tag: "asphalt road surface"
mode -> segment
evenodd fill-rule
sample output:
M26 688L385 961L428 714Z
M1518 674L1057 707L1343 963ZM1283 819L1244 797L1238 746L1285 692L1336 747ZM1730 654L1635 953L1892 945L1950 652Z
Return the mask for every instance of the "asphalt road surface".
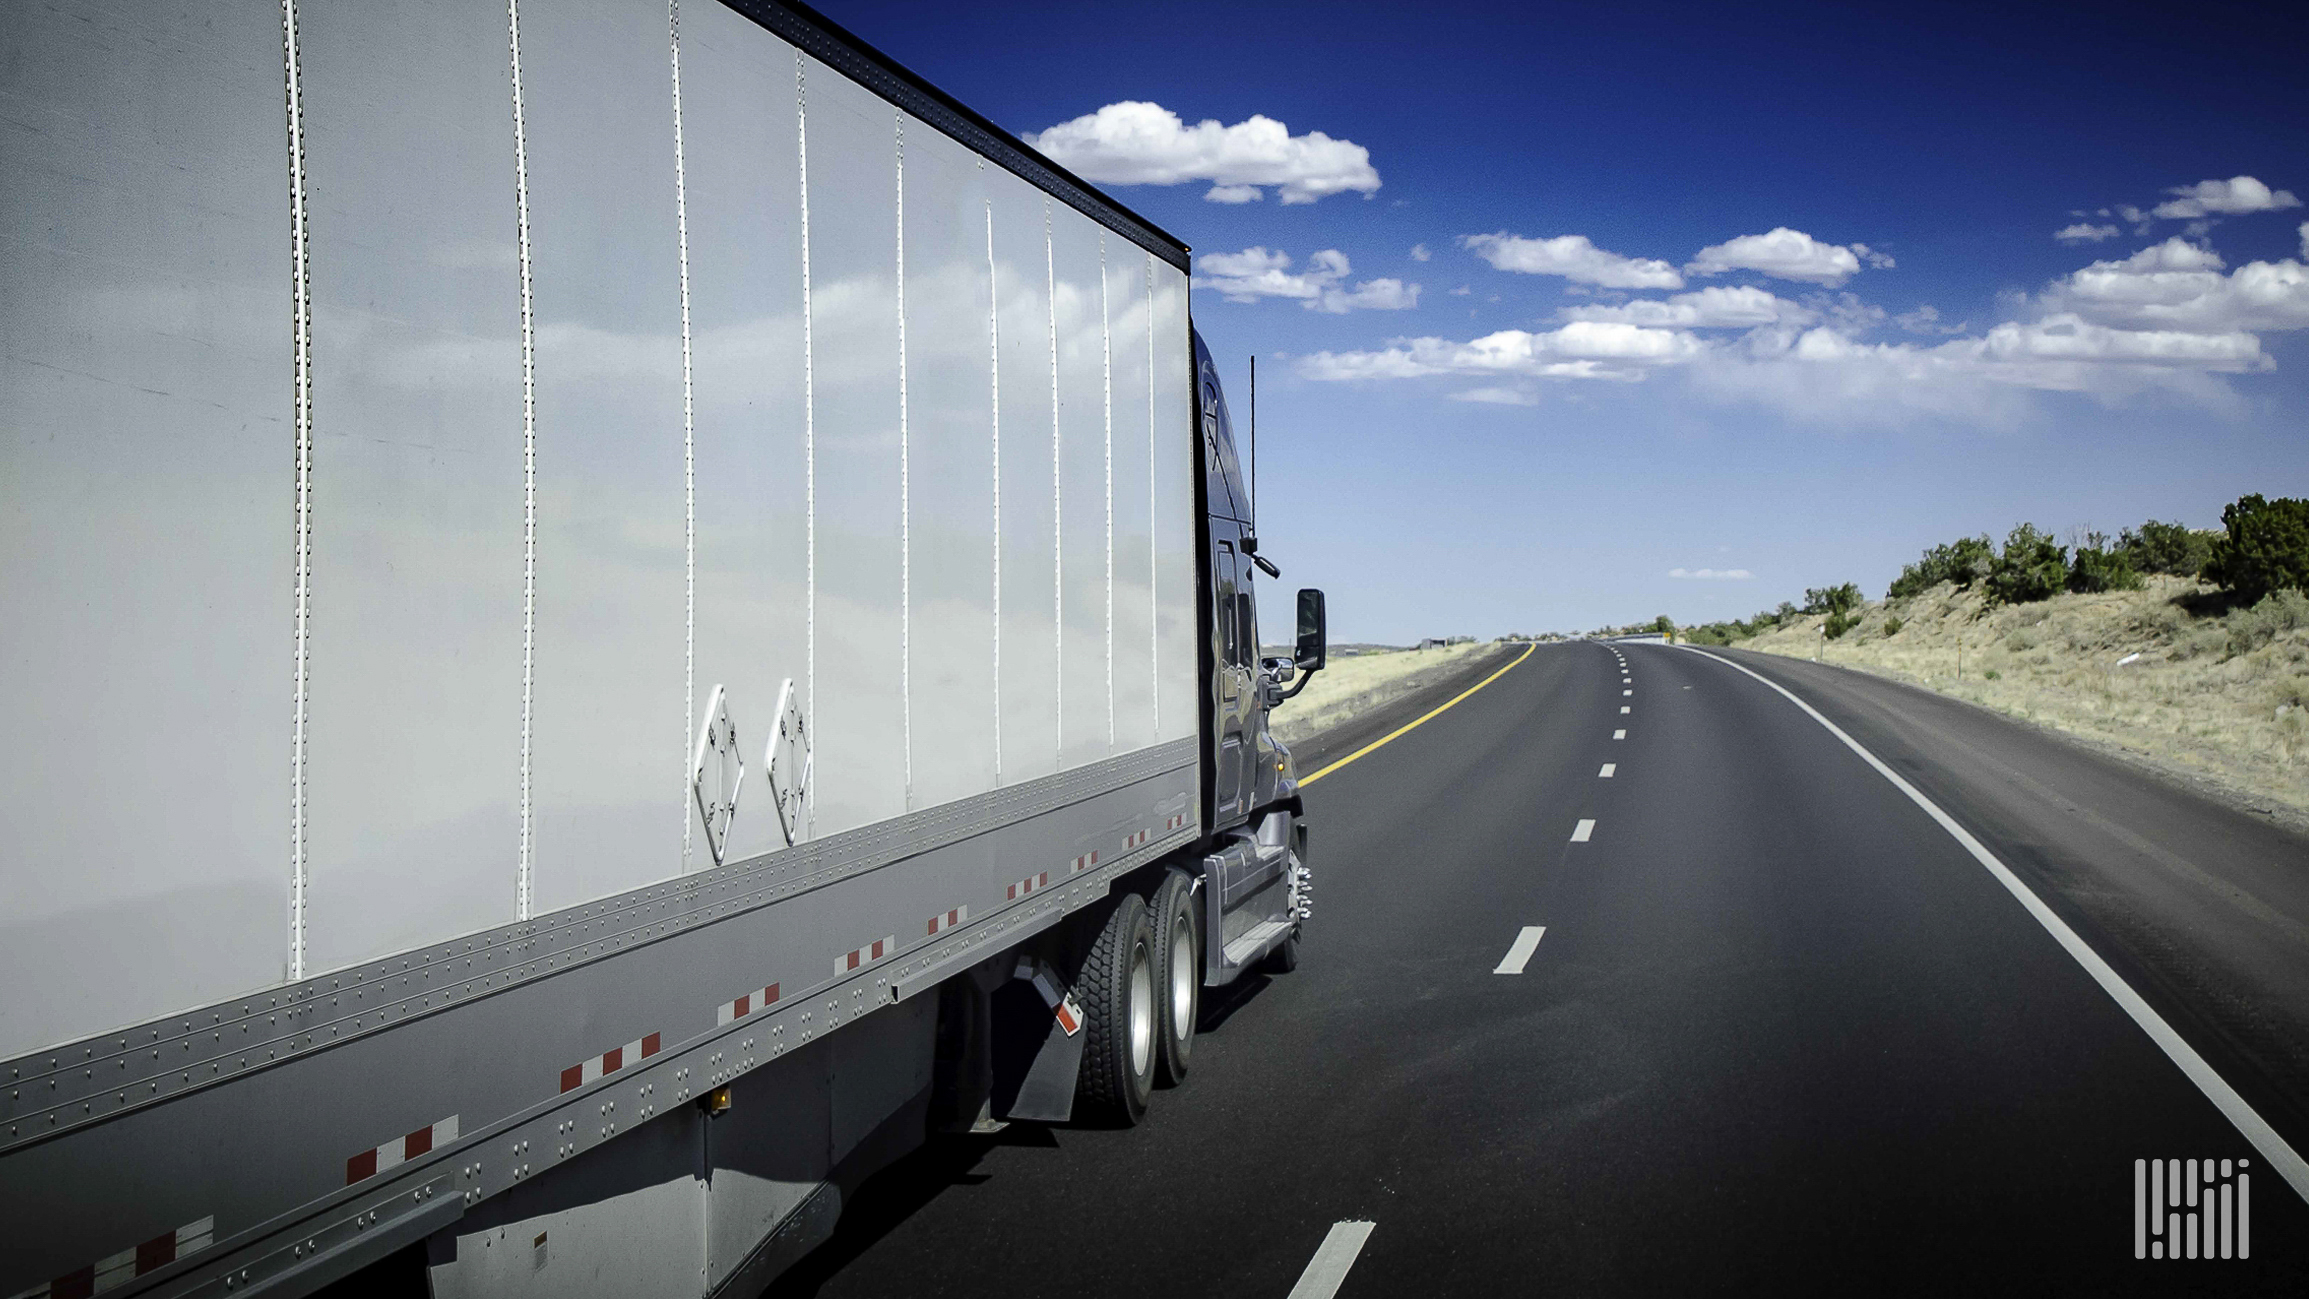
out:
M2309 1149L2309 844L2282 830L1980 710L1834 668L1746 654L1587 643L1543 647L1461 703L1309 785L1316 904L1298 971L1212 995L1191 1076L1128 1132L1018 1124L992 1138L942 1138L870 1181L846 1207L840 1232L771 1292L847 1296L1287 1295L1344 1271L1339 1296L1799 1292L2309 1293L2309 1206L2286 1178L2286 1152ZM2136 1159L2228 1161L2183 1167L2249 1198L2249 1258L2135 1258L2172 1235L2136 1221ZM1911 785L1912 794L1765 679L1785 686ZM2010 885L1917 799L1921 796L2011 875Z

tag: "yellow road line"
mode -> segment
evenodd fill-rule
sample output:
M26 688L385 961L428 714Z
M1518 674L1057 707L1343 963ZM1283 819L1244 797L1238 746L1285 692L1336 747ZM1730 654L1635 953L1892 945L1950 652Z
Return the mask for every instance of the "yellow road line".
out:
M1482 689L1528 658L1536 648L1536 643L1527 646L1519 657L1445 703L1379 739L1301 779L1300 785L1310 784L1378 749L1443 713Z

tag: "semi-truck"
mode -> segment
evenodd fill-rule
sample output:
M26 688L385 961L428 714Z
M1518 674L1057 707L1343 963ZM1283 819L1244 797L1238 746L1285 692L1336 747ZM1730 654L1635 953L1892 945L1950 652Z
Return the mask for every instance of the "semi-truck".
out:
M8 0L0 63L0 319L0 711L7 728L0 928L0 1296L294 1294L388 1279L444 1295L753 1295L834 1230L846 1194L933 1135L1025 1122L1131 1123L1190 1070L1201 990L1295 962L1310 903L1308 832L1289 752L1268 733L1267 710L1324 664L1323 595L1297 592L1294 653L1261 660L1256 597L1281 573L1260 547L1217 365L1190 323L1188 248L810 9L776 0L222 0L183 6Z

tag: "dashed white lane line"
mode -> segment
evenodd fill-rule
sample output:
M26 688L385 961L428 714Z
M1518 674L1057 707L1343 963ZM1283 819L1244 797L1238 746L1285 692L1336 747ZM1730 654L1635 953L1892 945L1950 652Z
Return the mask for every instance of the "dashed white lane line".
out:
M1521 975L1545 932L1545 926L1525 926L1520 932L1499 964L1492 972L1496 975Z
M1616 770L1616 763L1604 763L1599 772L1599 778L1613 778Z
M1592 819L1580 819L1577 823L1569 841L1576 843L1589 841L1596 822Z
M1632 697L1632 689L1623 690L1623 697Z
M1792 702L1906 796L1984 867L2119 1006L2274 1168L2296 1193L2309 1200L2309 1163L2109 965L1994 854L1955 819L1884 762L1798 695L1740 664L1706 651L1688 650L1709 657L1751 677Z
M1368 1221L1343 1221L1334 1224L1290 1293L1288 1299L1330 1299L1337 1292L1363 1248L1375 1225Z
M1615 729L1614 733L1612 738L1616 741L1625 739L1626 733L1626 729Z
M1630 706L1623 705L1620 709L1620 713L1624 715L1629 714L1631 710Z

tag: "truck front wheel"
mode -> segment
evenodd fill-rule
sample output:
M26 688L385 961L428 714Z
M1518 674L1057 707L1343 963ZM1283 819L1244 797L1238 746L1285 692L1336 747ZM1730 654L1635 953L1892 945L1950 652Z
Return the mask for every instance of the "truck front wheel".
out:
M1146 904L1134 895L1124 895L1110 911L1092 945L1076 986L1086 1017L1084 1054L1078 1078L1077 1111L1089 1121L1132 1126L1144 1115L1151 1096L1156 1063L1161 998L1158 994L1156 940Z

